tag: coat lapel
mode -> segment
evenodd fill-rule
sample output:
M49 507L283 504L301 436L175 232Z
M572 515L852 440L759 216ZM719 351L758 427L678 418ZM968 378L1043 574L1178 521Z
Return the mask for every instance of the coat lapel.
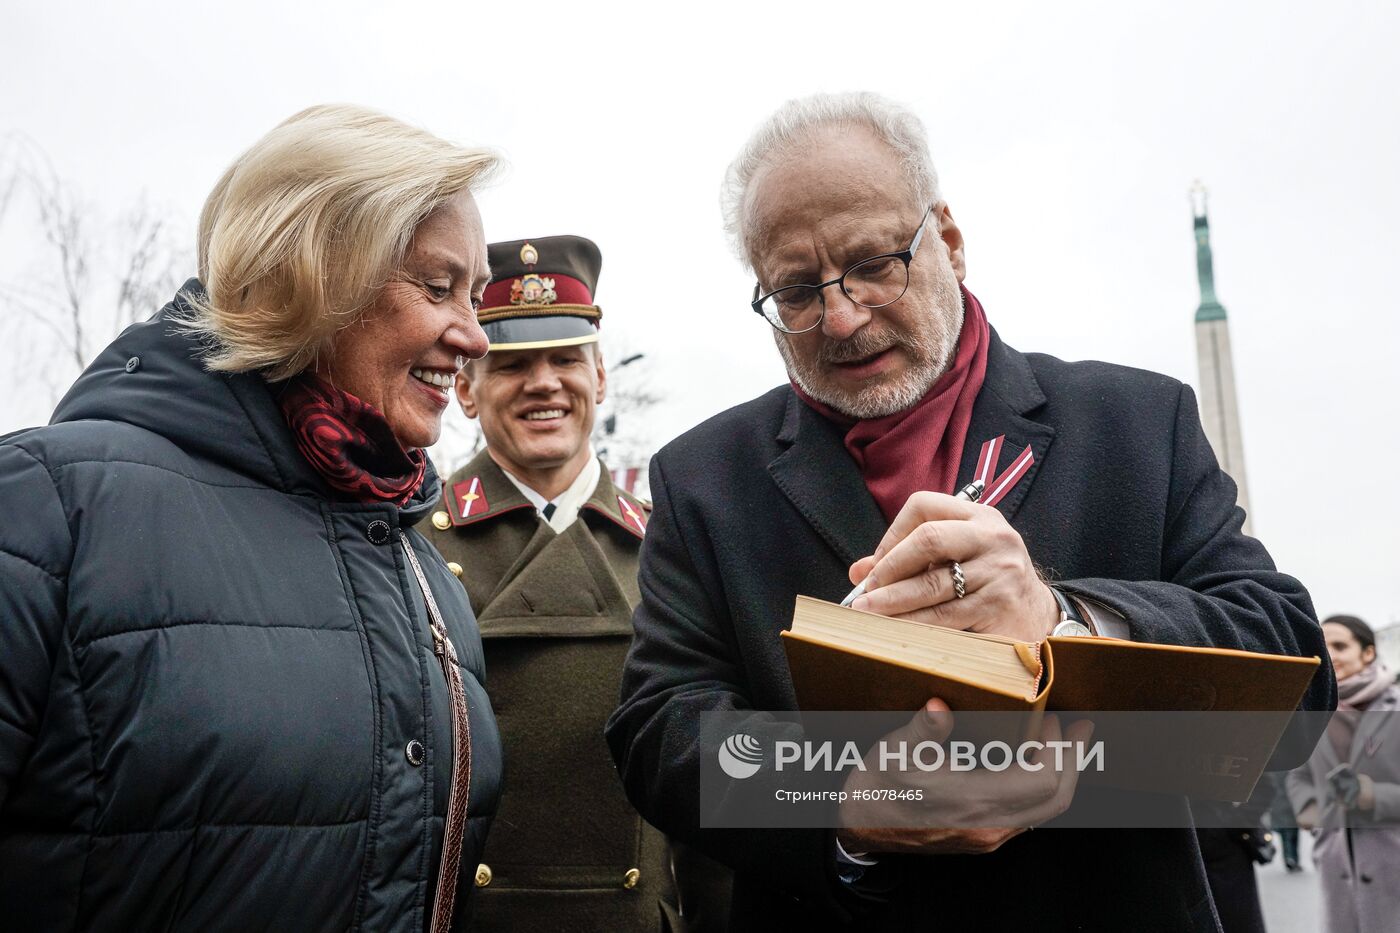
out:
M1024 356L1002 342L995 330L991 329L987 371L982 388L975 402L960 464L957 481L959 488L973 479L982 445L987 441L1004 436L999 464L993 464L992 477L998 477L1027 446L1032 449L1034 460L1029 469L996 506L1009 522L1013 519L1041 469L1055 434L1053 427L1024 417L1045 403L1045 397Z
M1374 757L1386 737L1383 733L1379 734L1383 725L1390 725L1396 721L1399 692L1392 688L1385 693L1359 716L1357 726L1351 742L1350 755L1352 763L1358 763L1367 758Z
M1311 756L1309 764L1313 769L1313 777L1322 782L1316 789L1319 794L1325 794L1326 788L1325 775L1341 763L1340 759L1330 738L1325 731L1315 746Z
M788 448L769 463L768 470L778 487L846 565L873 552L885 532L886 524L855 463L845 448L841 429L801 402L794 392L789 391L786 414L777 439Z
M464 467L452 475L443 485L443 503L453 526L465 526L492 519L502 514L522 509L534 509L532 505L489 455L488 451L484 449Z
M801 402L795 393L789 392L786 414L777 439L789 447L769 464L769 471L778 487L825 541L848 564L871 553L888 527L844 444L842 430ZM1056 432L1052 427L1024 417L1045 403L1045 397L1024 356L1006 345L992 329L985 382L976 399L958 473L959 487L972 479L983 442L1004 435L1002 455L992 474L998 476L1028 445L1033 450L1034 464L996 506L1010 522L1040 471Z
M599 480L593 493L580 509L601 515L640 540L644 538L646 525L650 515L650 506L631 494L616 487L606 466L602 464Z

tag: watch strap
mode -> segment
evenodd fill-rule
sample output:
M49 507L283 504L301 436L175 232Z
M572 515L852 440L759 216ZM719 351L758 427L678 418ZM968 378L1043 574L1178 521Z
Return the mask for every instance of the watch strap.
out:
M1084 617L1075 601L1071 598L1058 587L1052 584L1049 587L1059 607L1060 613L1060 621L1052 628L1052 635L1069 636L1093 635L1093 628Z

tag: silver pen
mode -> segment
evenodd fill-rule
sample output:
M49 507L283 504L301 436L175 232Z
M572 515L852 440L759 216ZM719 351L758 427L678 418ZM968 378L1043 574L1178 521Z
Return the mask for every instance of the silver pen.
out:
M978 502L985 488L985 483L979 479L971 482L958 491L954 498L972 502ZM840 606L849 607L856 599L865 594L869 576L859 584L841 601Z

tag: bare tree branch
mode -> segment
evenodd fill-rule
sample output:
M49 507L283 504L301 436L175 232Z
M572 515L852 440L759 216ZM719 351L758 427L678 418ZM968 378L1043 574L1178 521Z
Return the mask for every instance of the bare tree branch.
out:
M4 219L19 187L21 178L18 166L18 157L19 143L17 137L12 133L0 135L0 223Z
M613 471L636 467L640 470L643 486L632 491L645 494L645 468L655 448L655 430L659 406L664 402L664 395L653 387L650 358L639 352L624 339L609 337L606 358L615 361L608 370L607 396L600 410L591 441L598 453Z
M48 382L65 386L72 376L63 360L80 370L85 367L93 354L129 324L159 307L178 286L180 269L187 264L187 252L175 245L171 217L156 210L142 197L112 223L62 177L40 147L20 135L0 136L0 222L21 221L30 227L18 240L30 249L0 256L10 267L0 273L0 307L16 312L7 319L22 321L23 336L42 336L41 349L20 355L11 341L3 350L15 360L4 372L22 388Z
M0 285L0 296L12 307L53 333L66 348L70 341L71 335L61 324L55 311L56 306L61 313L62 308L51 303L36 303L32 298L26 297L22 290L12 286Z
M84 221L85 209L61 180L47 158L38 153L27 177L37 211L42 234L53 250L57 265L57 281L63 297L62 307L69 336L67 349L80 369L86 364L84 298L89 286L89 258L93 249Z
M125 257L118 265L116 316L113 332L118 332L158 308L179 285L179 274L175 264L180 253L169 243L169 224L167 219L155 213L143 198L124 218L122 242L127 245Z
M486 445L477 421L468 419L459 412L447 411L442 422L442 433L437 444L429 450L429 455L442 480L446 478L469 461Z

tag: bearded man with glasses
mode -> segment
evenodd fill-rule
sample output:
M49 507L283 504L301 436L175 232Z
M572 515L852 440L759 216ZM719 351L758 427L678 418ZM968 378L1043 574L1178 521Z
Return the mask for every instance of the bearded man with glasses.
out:
M831 393L830 405L854 418L877 418L903 410L917 402L944 369L958 335L947 318L929 316L923 326L899 334L890 329L860 327L840 341L823 340L812 355L796 352L793 345L810 341L777 338L777 346L797 385L817 387L815 398ZM856 308L885 309L901 300L910 289L910 269L931 220L937 231L946 215L950 233L957 233L945 203L935 215L935 204L928 207L907 249L870 256L853 263L837 278L818 285L782 284L765 295L756 283L751 306L781 333L793 338L823 328L827 314L827 289L839 289L842 297ZM959 302L956 280L947 275L932 276L917 288L908 305L920 307L928 296L941 308ZM800 274L799 265L778 273L778 280ZM891 374L901 354L905 365L901 375ZM848 382L832 382L828 374L841 374Z
M732 929L1215 931L1218 925L1195 836L1189 829L1024 832L1064 812L1076 790L1074 772L1060 773L1032 799L1012 772L978 772L977 797L993 816L981 829L950 819L967 801L948 792L948 772L924 775L926 824L916 829L866 829L837 818L840 830L701 828L702 714L752 710L739 730L766 748L793 731L760 712L798 708L780 638L799 594L838 602L853 583L865 584L856 609L1036 643L1051 633L1322 657L1326 649L1307 591L1278 571L1260 542L1243 534L1235 487L1210 452L1191 389L1168 377L1098 362L1069 363L1005 345L968 289L963 235L941 195L918 118L873 94L790 101L762 126L730 168L725 201L729 232L758 279L750 306L770 324L791 382L708 421L663 449L651 462L653 514L642 556L635 636L607 736L630 798L647 820L735 868ZM1332 709L1336 683L1324 664L1304 695L1303 709ZM946 706L934 696L910 726L937 740L946 736ZM975 476L987 482L981 502L969 503L952 494ZM1304 739L1276 767L1303 760L1311 749ZM768 769L746 779L749 785L783 779ZM1069 741L1088 737L1081 722L1064 730ZM1184 798L1170 803L1190 825Z

